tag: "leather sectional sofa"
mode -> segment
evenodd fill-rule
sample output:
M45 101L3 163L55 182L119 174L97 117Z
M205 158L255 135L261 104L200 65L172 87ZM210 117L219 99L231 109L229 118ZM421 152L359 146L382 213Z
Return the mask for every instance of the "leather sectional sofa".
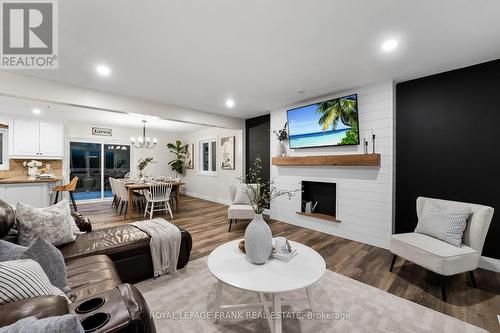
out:
M77 237L76 241L59 247L65 258L69 285L75 297L72 304L68 305L65 299L59 296L49 296L37 297L0 306L0 327L11 324L20 319L30 316L42 318L70 313L77 313L82 320L91 316L93 312L79 314L76 308L86 300L100 297L105 301L102 307L94 311L94 314L100 311L109 314L108 323L102 327L102 331L125 332L156 332L154 323L150 316L148 307L141 293L131 284L152 277L153 273L149 242L150 236L129 224L88 232ZM17 238L15 230L15 213L9 205L0 200L0 239L16 242ZM186 230L181 230L181 246L177 268L182 268L188 263L192 244L191 235ZM83 218L75 214L74 219Z

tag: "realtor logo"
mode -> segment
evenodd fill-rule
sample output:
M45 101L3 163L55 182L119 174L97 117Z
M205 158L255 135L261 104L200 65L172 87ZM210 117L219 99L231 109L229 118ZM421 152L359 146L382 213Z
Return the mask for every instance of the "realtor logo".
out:
M57 69L58 65L58 36L57 32L58 25L57 4L56 0L32 0L28 2L19 0L0 0L1 13L0 16L2 20L1 45L1 60L0 67L4 69Z

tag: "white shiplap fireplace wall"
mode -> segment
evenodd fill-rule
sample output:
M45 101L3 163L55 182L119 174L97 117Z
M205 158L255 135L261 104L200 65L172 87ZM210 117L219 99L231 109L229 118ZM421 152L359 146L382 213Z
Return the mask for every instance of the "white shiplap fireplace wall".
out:
M302 180L325 182L333 182L337 184L337 219L342 221L338 223L302 216L295 213L300 210L301 197L299 192L290 201L283 197L274 201L271 206L271 216L277 220L373 245L387 248L393 225L393 198L394 104L394 85L391 81L339 93L271 112L271 129L281 129L286 121L286 110L292 108L354 93L358 93L360 140L362 140L365 132L371 133L373 128L376 138L376 152L381 154L381 167L334 167L330 166L312 167L295 167L271 166L271 177L279 188L293 189L299 187ZM357 146L329 147L288 150L289 156L331 155L340 154L363 154L363 145ZM271 155L276 157L278 150L278 142L271 132ZM369 153L372 147L370 139Z

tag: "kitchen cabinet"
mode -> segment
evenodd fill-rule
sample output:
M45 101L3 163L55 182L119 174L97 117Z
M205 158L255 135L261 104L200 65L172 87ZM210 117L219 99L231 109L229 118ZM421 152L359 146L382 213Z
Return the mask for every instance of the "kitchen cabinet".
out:
M63 124L59 123L42 122L29 120L14 119L10 121L9 132L9 152L10 158L24 158L47 159L62 159L64 149L64 129Z

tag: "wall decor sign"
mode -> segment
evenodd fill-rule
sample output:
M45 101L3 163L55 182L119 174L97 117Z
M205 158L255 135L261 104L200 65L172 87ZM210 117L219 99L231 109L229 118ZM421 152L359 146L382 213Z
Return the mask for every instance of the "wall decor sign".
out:
M230 136L232 137L227 137L221 138L220 144L221 150L221 169L224 170L234 170L235 168L235 136Z
M193 169L194 167L194 144L188 144L187 146L187 150L185 160L185 168L188 169Z
M112 136L112 129L107 128L93 127L92 128L92 135L99 136Z

